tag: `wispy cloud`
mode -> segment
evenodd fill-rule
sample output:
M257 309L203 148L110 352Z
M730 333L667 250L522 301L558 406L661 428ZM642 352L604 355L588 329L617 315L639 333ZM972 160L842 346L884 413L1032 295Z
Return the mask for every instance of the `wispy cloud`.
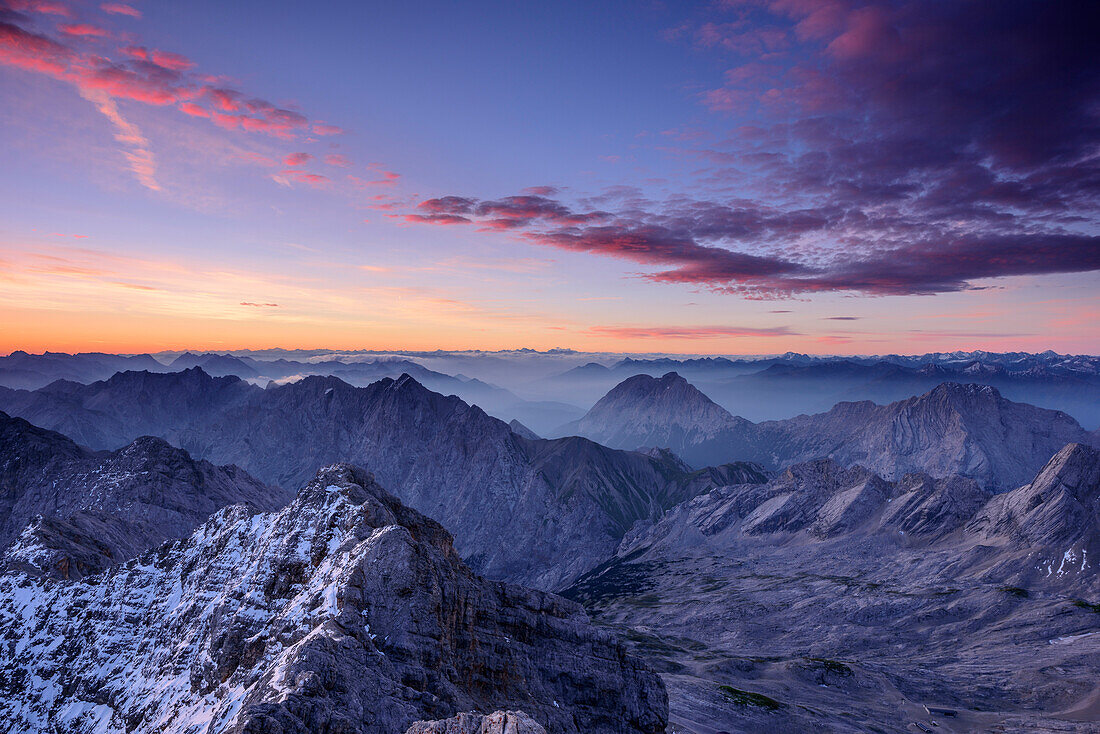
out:
M103 11L111 14L128 16L134 18L141 18L142 14L140 10L129 5L121 3L105 3L100 6Z
M591 326L584 332L593 336L632 340L643 339L687 339L785 337L799 335L786 326L767 328L728 326L685 326Z
M156 182L154 158L149 140L122 115L119 101L163 107L174 107L189 117L204 119L223 129L247 133L262 133L281 139L308 142L318 135L335 135L344 132L340 127L311 119L301 111L273 103L220 81L218 77L195 71L196 63L184 55L135 43L132 32L116 33L109 28L110 17L141 18L139 9L124 3L102 3L103 23L88 20L70 21L72 14L66 5L26 0L6 0L6 6L17 12L0 14L0 63L57 78L70 84L114 124L128 165L142 185L153 190L161 190ZM296 181L315 186L326 185L329 179L319 174L305 172L281 175L280 181ZM315 157L308 152L286 153L286 166L296 168ZM346 157L329 153L329 165L351 165ZM116 37L130 41L117 48L110 42ZM386 172L379 184L398 177ZM55 23L50 17L60 18L65 22Z
M160 191L161 187L156 180L156 166L153 154L150 149L149 141L143 136L139 128L123 118L114 99L102 90L81 88L79 94L94 104L97 110L110 120L116 129L115 139L124 146L123 153L131 170L142 185L153 191Z

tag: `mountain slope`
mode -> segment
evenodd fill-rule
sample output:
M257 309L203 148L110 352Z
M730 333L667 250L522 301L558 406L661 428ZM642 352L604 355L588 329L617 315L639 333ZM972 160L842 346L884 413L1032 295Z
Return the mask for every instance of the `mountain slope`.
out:
M116 452L90 452L61 435L0 412L0 549L15 541L4 554L4 564L31 568L66 577L77 577L100 570L146 550L170 538L185 536L215 511L226 505L248 503L259 509L274 509L290 499L286 492L260 483L235 466L217 467L205 461L194 461L187 453L155 438L144 437Z
M18 730L143 734L155 732L296 732L315 731L378 734L400 732L418 719L449 717L461 711L521 708L555 734L654 734L664 730L667 702L660 678L625 653L609 634L591 628L581 608L556 596L479 578L460 562L443 527L399 503L361 470L341 464L321 471L286 508L274 514L255 514L240 506L222 510L192 534L81 584L9 574L0 576L0 643L19 652L0 663L0 717Z

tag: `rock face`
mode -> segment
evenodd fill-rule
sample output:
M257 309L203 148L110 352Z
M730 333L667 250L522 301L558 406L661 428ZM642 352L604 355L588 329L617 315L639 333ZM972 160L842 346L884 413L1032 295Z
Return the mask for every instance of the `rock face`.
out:
M467 710L522 709L552 733L595 732L654 733L664 731L668 703L660 679L625 651L610 634L591 627L582 608L559 597L477 577L460 560L442 526L399 503L360 469L338 464L320 471L287 507L273 514L256 514L241 505L221 510L191 535L78 583L11 573L0 576L0 649L15 652L0 658L0 718L19 731L38 732L332 732L389 734L404 731L417 720L445 718Z
M1100 528L1100 451L1080 444L1069 444L1056 454L1030 483L1010 492L994 497L967 526L968 531L978 533L985 538L1005 538L1028 545L1070 545L1071 551L1074 545L1098 545L1096 535ZM1087 553L1088 548L1082 548L1080 555Z
M358 388L332 377L309 377L295 383L261 389L233 378L212 378L196 369L174 374L122 373L107 381L86 386L69 385L21 395L23 416L40 416L48 427L66 425L100 441L95 446L131 439L127 431L137 430L159 436L215 464L236 463L262 480L284 487L301 486L320 466L344 460L368 467L407 504L440 520L456 535L459 550L480 573L545 589L559 588L613 554L623 534L638 520L658 517L665 509L710 486L673 458L613 450L580 438L543 440L524 438L502 422L455 397L432 393L407 375Z
M582 602L601 623L631 628L630 639L663 672L670 691L672 725L695 731L865 731L891 721L884 729L902 731L910 720L921 720L924 704L959 709L958 730L1093 731L1096 723L1075 723L1057 711L1090 711L1100 651L1096 606L1100 600L1100 451L1072 443L1059 450L1027 485L996 495L969 478L908 475L892 483L860 467L847 468L828 458L792 466L765 484L720 487L678 505L656 522L639 524L624 539L615 559L586 574L564 594Z
M275 509L291 498L285 491L262 484L235 466L218 467L204 461L194 461L187 453L155 438L142 437L117 452L90 452L63 436L0 413L0 548L7 546L2 563L73 579L99 571L170 539L187 535L218 508L245 502L259 509Z
M621 448L649 445L667 446L695 466L738 460L755 462L773 470L827 456L845 465L861 465L891 481L916 471L938 477L957 475L973 478L983 486L995 490L1011 489L1029 480L1052 453L1069 442L1089 443L1097 440L1066 414L1004 399L993 387L944 383L925 394L882 406L867 401L839 403L828 412L756 424L731 415L673 372L659 379L641 375L627 379L611 391L576 425L578 432L602 443Z
M500 711L487 715L464 713L449 719L430 722L417 722L407 730L404 734L546 734L546 730L537 722L522 712L505 712Z

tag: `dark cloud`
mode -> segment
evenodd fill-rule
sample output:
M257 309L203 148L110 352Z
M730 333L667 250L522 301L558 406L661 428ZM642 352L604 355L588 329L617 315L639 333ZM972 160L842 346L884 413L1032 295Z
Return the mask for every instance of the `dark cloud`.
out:
M702 96L713 109L735 115L727 136L677 136L684 152L706 161L692 189L710 192L651 201L637 188L621 184L570 205L550 188L538 187L494 201L454 196L426 200L406 220L438 224L473 223L483 229L505 230L536 244L620 258L657 269L641 276L655 282L689 284L758 298L833 290L874 294L930 294L975 288L978 280L1014 276L1100 270L1100 155L1100 54L1095 52L1100 16L1090 2L1032 0L976 0L965 2L818 0L756 0L707 6L717 16L678 26L672 36L731 59L724 86Z

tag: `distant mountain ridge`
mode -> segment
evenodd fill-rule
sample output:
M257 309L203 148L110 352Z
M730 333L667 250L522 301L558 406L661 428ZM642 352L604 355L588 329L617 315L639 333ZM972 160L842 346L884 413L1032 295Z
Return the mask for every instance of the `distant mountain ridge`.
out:
M885 404L929 391L944 382L976 383L996 387L1006 398L1068 413L1090 429L1100 426L1100 356L1014 353L999 354L977 351L943 354L828 357L790 353L776 357L744 359L718 357L687 359L623 359L608 366L592 363L568 370L547 381L556 390L592 404L626 378L642 374L658 377L672 371L688 379L714 401L734 414L754 421L783 419L802 413L823 412L838 402L868 400Z
M1035 474L1050 455L1069 442L1092 443L1096 438L1063 413L1005 400L994 387L942 383L927 393L886 405L841 402L825 413L755 424L730 414L675 372L657 379L642 375L627 379L601 399L588 414L570 428L594 440L618 448L658 445L666 446L696 466L733 460L754 461L772 470L821 457L830 457L846 465L859 464L893 481L910 472L926 472L937 476L966 475L993 489L1013 489Z
M653 517L686 498L714 485L673 458L613 450L584 439L538 440L518 436L508 425L455 398L432 393L408 375L356 388L334 377L309 377L294 383L260 388L232 377L213 378L196 368L176 374L124 373L91 385L64 384L0 397L4 407L50 428L69 429L93 447L113 447L130 441L133 433L157 435L203 459L238 465L265 481L288 488L306 481L320 466L348 460L369 468L411 506L438 518L456 535L460 552L483 574L549 589L558 588L611 554L624 533L638 520ZM731 469L748 481L765 481L758 468L739 464Z

